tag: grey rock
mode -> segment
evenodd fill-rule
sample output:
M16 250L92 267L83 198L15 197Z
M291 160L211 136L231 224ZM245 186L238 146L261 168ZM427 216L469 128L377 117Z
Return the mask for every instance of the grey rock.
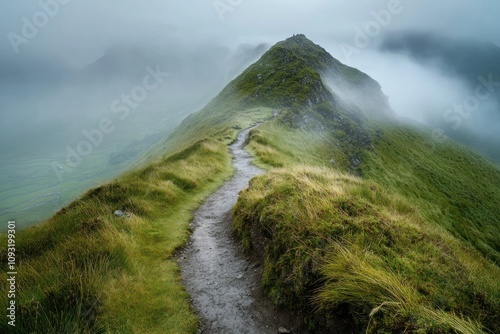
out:
M116 210L115 212L114 210L114 215L121 218L126 217L130 217L130 214L125 212L121 210Z

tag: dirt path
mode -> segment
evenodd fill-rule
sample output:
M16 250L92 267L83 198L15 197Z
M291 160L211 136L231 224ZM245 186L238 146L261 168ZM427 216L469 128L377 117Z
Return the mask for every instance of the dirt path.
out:
M207 199L205 203L197 210L192 224L195 229L188 246L180 255L180 264L184 283L188 292L192 298L192 303L202 322L199 333L247 333L256 334L277 333L279 327L291 328L292 317L288 314L276 311L271 303L264 297L260 288L260 266L243 254L238 243L234 238L231 231L231 210L236 203L240 191L247 187L249 179L264 172L251 164L252 157L242 148L251 129L245 129L239 134L236 142L230 146L235 170L235 175Z

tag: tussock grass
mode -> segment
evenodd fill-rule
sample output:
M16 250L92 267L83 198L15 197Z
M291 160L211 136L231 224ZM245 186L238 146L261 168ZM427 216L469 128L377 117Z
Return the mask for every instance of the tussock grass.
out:
M438 309L434 309L431 305L427 305L423 299L409 284L402 280L401 276L395 273L388 267L381 266L381 259L370 252L361 250L355 245L344 246L339 243L335 243L335 254L323 268L323 275L328 279L314 299L319 304L330 303L334 305L347 302L353 305L368 306L373 307L369 315L371 319L379 313L384 313L387 321L398 323L403 319L407 319L405 325L407 330L411 329L416 331L435 332L443 331L467 334L476 334L483 333L481 324ZM369 321L367 332L375 330L379 323ZM385 323L384 328L388 327Z
M307 320L312 328L340 310L347 308L357 325L357 330L372 333L399 332L426 333L481 333L495 330L500 324L500 288L497 280L500 270L471 245L456 238L450 231L429 219L420 209L401 194L387 189L374 182L328 168L297 165L292 167L271 170L269 174L253 180L249 189L242 193L234 212L234 226L245 247L260 251L264 262L263 286L276 304L293 305L307 314L315 310Z

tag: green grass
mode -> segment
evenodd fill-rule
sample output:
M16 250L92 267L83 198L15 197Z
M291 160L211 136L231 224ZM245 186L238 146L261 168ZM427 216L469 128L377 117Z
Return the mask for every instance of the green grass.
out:
M298 164L311 164L317 166L340 166L344 169L348 169L348 163L347 158L342 149L335 144L339 141L327 130L314 127L318 124L309 124L314 129L308 128L300 128L294 129L281 122L267 122L251 132L248 148L255 155L257 164L264 168L287 167L292 167ZM287 111L283 110L281 116L286 116ZM333 158L334 163L330 162Z
M398 332L427 333L479 333L496 330L500 325L500 296L498 256L500 209L500 171L485 160L457 144L450 142L437 147L420 131L403 125L382 125L372 122L368 131L373 138L373 147L358 152L362 161L359 177L352 176L345 136L334 134L327 128L322 131L310 131L325 121L311 112L309 123L296 127L289 127L287 111L283 111L281 117L265 124L252 132L249 146L262 167L270 169L270 174L252 180L250 189L242 193L234 212L234 226L246 249L259 249L264 263L263 287L275 303L294 307L311 316L304 319L310 327L324 326L335 312L348 312L359 330L374 333Z
M368 153L364 170L367 178L375 180L389 189L400 193L417 206L429 221L445 228L459 238L467 241L498 265L500 261L500 170L480 156L453 142L447 141L441 144L433 143L426 134L418 130L401 125L384 127L384 134L377 143L377 151Z
M18 323L17 328L18 332L83 333L115 332L122 333L194 333L197 327L197 320L190 308L188 298L181 285L177 264L173 257L175 250L185 243L189 235L188 221L195 206L231 173L230 160L225 143L212 139L202 142L181 159L175 160L163 159L146 168L126 175L117 180L94 189L44 223L18 233L18 271L19 275L18 298ZM122 209L132 214L131 218L120 218L113 216L112 211ZM1 255L5 259L5 251Z

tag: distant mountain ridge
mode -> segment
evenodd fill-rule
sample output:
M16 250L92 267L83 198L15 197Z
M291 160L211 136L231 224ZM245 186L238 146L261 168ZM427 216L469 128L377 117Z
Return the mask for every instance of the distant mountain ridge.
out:
M257 45L240 45L234 51L227 47L207 44L201 48L205 50L201 54L198 48L194 49L191 45L182 45L178 46L173 44L160 47L127 46L117 45L108 49L101 57L81 70L78 75L82 78L101 78L106 81L115 77L139 80L144 74L144 69L148 66L154 67L158 65L164 70L171 74L176 83L184 85L197 85L220 81L220 78L226 78L243 69L263 53L266 48L265 44Z

